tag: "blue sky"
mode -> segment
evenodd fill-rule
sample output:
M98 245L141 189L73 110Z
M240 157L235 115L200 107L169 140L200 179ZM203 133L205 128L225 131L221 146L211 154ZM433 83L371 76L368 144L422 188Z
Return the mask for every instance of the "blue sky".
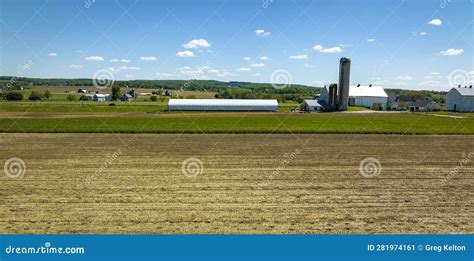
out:
M473 53L473 3L469 0L458 1L450 0L377 1L373 0L349 1L332 1L236 0L172 1L132 0L128 1L96 0L61 1L57 0L1 0L0 33L0 75L54 78L90 78L101 69L109 70L116 79L211 79L227 81L273 82L281 71L290 82L319 86L337 81L339 59L344 56L352 58L351 84L376 84L391 88L449 90L454 83L468 84L474 78Z

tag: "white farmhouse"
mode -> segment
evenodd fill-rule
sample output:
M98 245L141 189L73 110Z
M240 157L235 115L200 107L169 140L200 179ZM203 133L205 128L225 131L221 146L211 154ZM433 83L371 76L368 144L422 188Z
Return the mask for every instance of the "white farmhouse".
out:
M459 86L457 88L453 88L447 93L446 100L446 111L465 112L474 112L474 90L471 85L463 87Z
M350 86L349 93L349 106L358 106L370 108L376 110L385 110L386 108L388 95L381 86L374 86L370 85L366 86L356 85L358 86Z

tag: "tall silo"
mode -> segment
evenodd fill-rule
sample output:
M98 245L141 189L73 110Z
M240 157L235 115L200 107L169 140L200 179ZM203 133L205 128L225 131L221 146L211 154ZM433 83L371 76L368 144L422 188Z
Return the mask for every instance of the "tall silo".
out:
M350 75L350 68L351 60L348 58L344 57L340 59L339 82L338 87L339 91L338 96L338 105L337 110L342 111L347 110L349 98Z

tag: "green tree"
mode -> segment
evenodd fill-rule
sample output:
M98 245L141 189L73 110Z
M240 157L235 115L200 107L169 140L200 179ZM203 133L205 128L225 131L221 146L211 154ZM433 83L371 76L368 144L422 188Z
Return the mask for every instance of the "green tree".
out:
M44 97L44 95L37 91L32 91L29 96L28 99L32 101L39 101L43 99Z
M20 101L24 99L22 98L24 98L22 93L18 92L9 92L5 95L5 99L9 101Z
M44 96L46 99L50 99L52 96L49 90L45 90L47 91L44 91Z
M150 99L150 101L157 101L157 99L158 101L157 96L151 96Z
M66 96L66 100L71 101L75 101L76 100L76 96L73 94L69 94Z
M111 99L114 101L119 100L121 97L120 86L115 84L116 85L112 86L112 90Z

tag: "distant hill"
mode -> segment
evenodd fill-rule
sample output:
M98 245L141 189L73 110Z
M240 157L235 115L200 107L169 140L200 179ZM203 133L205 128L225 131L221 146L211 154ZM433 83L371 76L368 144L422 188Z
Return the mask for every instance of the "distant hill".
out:
M300 101L303 99L310 99L320 93L320 87L316 87L296 84L292 84L284 88L275 88L271 83L258 83L235 81L228 82L212 80L143 80L115 81L116 84L122 87L137 88L182 90L218 92L218 98L273 98L281 100L289 100ZM75 86L80 87L93 86L92 79L81 78L77 79L53 78L49 79L5 76L0 76L0 88L5 89L13 90L21 88L33 88L36 86ZM386 89L386 92L394 97L409 97L413 100L434 100L440 103L444 103L446 92L422 90Z

